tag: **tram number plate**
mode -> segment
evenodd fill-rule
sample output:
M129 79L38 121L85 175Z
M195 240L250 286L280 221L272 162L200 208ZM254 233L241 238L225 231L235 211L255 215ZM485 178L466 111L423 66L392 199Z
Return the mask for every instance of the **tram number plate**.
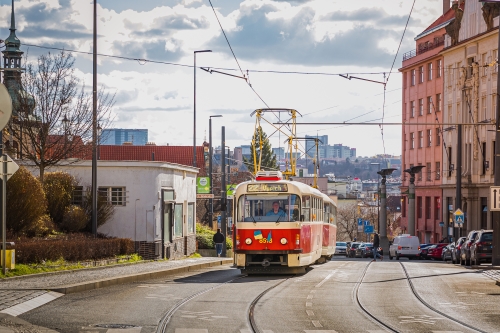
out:
M286 192L288 191L287 184L276 184L266 183L262 183L260 184L251 184L247 185L247 192Z

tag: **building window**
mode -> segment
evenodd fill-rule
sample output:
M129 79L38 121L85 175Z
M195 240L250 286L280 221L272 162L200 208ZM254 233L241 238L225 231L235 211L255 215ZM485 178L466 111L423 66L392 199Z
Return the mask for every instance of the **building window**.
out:
M410 117L413 118L415 117L415 101L411 101L410 104Z
M493 50L492 55L494 63L495 63L493 67L493 72L496 73L498 72L498 62L497 64L498 58L497 60L498 56L498 50Z
M419 69L419 83L423 83L424 81L424 66L420 66Z
M403 75L403 88L405 88L406 90L407 86L407 72L404 72Z
M448 177L451 177L452 175L453 170L452 161L452 147L448 147L448 152L447 156L448 160Z
M438 180L440 179L441 170L440 169L440 162L435 162L435 179Z
M182 237L183 233L183 204L181 203L177 204L177 202L174 207L174 237Z
M74 205L83 206L84 192L83 186L75 186L72 194L72 198L71 203Z
M439 112L440 110L441 112L442 105L441 107L442 99L442 95L440 94L436 94L436 99L435 110Z
M442 76L442 60L440 59L441 60L437 60L437 70L436 77L439 78Z
M487 58L487 54L485 53L481 55L481 60L483 67L481 71L482 76L486 76L487 74L488 65Z
M426 165L426 169L427 181L431 181L432 179L432 174L431 163L427 163Z
M473 70L472 66L475 61L475 58L473 57L471 57L467 59L466 78L469 79L472 77L473 71Z
M432 64L433 66L432 62L430 63L428 63L428 81L431 81L433 76L432 75L433 68Z
M422 218L422 198L423 197L419 196L417 198L417 218Z
M417 70L413 69L411 71L411 86L415 86L416 80L416 71Z
M418 148L423 148L424 144L424 138L423 131L419 131L418 134L419 144Z
M439 197L435 197L434 200L434 219L436 220L440 220L440 199Z
M432 133L431 129L427 129L429 130L426 130L427 136L427 147L431 147L432 143Z
M126 204L126 192L125 187L98 187L99 195L100 195L106 198L108 202L109 203L114 206L125 206Z
M436 128L436 146L440 146L441 144L440 128Z
M492 115L495 115L496 114L497 102L497 96L496 94L492 94Z
M406 112L407 110L407 103L404 103L403 116L403 120L406 120L407 118Z
M422 116L424 113L424 105L423 98L421 99L419 99L419 116Z
M188 206L188 232L189 234L193 234L195 230L195 216L194 212L195 208L194 203L189 203Z
M418 173L418 181L422 181L422 168ZM421 166L423 164L420 163L417 165Z
M453 74L454 74L452 65L449 65L447 71L447 78L448 86L452 87L452 83L454 78L453 79Z
M486 97L484 94L481 98L481 109L479 117L479 120L485 120L487 116L486 115L486 110L487 105L486 101Z
M414 149L415 147L415 139L413 131L411 134L410 132L410 149Z
M492 160L491 171L492 169L492 175L494 175L495 165L496 158L495 157L495 150L496 142L494 141L492 141L492 152L491 156L493 157Z
M431 197L425 197L425 218L427 219L431 219Z
M401 203L402 217L406 217L406 205L407 203L405 199L407 197L403 196L401 198Z
M486 142L482 142L482 152L481 150L482 158L482 171L481 175L485 175L486 173L487 162L486 159Z
M427 113L430 114L432 113L433 105L432 96L428 96L427 99Z

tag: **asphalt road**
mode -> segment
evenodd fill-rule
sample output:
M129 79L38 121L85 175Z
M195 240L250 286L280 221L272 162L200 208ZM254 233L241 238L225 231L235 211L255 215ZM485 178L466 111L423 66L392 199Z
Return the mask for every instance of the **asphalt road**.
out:
M304 275L294 276L242 276L238 271L227 266L206 269L167 278L123 285L66 295L54 301L20 316L31 323L63 332L114 332L138 333L155 332L159 323L166 314L170 314L165 333L213 333L220 332L253 333L248 317L251 305L258 296L262 295L253 308L253 319L257 329L263 333L336 333L359 332L378 333L395 331L402 332L468 333L478 332L446 317L453 317L484 332L493 333L500 332L500 287L479 272L440 262L399 261L386 261L371 263L366 259L337 258L322 265L316 265ZM431 308L423 304L413 293L401 264L406 268L417 293ZM373 315L379 322L369 316L367 312ZM196 294L192 299L185 299Z

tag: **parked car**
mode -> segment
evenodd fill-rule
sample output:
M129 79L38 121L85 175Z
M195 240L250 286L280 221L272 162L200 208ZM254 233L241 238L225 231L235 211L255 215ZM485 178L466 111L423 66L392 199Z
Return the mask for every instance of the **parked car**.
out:
M418 237L407 234L403 234L395 237L393 242L389 248L389 258L391 261L394 256L398 261L400 257L406 257L410 259L416 259L420 257L420 248L419 241Z
M452 263L455 264L459 263L460 259L461 246L462 246L466 239L466 237L460 237L455 243L455 247L452 252Z
M482 261L483 262L492 262L492 250L493 230L481 230L476 236L473 242L470 247L470 261L476 265L480 265Z
M463 265L470 265L470 247L476 236L479 232L478 230L474 230L470 232L461 247L460 258L460 264Z
M358 247L362 244L364 244L361 242L352 242L347 252L347 257L351 257L351 258L355 257L355 252Z
M420 244L420 259L427 259L427 254L428 248L435 244L428 243L430 244Z
M362 243L356 250L356 252L355 257L360 258L374 257L373 256L373 244L371 243Z
M347 243L345 242L336 242L336 246L334 255L336 256L339 255L346 255Z
M455 246L455 242L453 242L444 247L442 253L441 258L443 261L452 260L452 253L454 250Z
M444 248L449 244L446 243L437 243L439 244L435 244L428 248L428 250L427 257L433 260L441 260L442 258L442 252Z

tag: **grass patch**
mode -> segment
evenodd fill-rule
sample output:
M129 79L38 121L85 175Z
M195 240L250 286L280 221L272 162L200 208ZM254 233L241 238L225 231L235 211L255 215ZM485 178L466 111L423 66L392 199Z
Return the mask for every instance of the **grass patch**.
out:
M202 256L198 253L194 252L196 253L191 254L188 258L202 258Z
M62 259L54 261L46 261L39 264L16 264L15 269L7 271L6 275L3 275L0 269L0 278L19 276L41 273L72 270L90 268L96 266L89 266L79 262L75 263L67 262ZM137 262L142 261L142 257L137 254L133 254L128 256L124 255L115 257L120 261L107 265L109 266L126 263L133 263Z

